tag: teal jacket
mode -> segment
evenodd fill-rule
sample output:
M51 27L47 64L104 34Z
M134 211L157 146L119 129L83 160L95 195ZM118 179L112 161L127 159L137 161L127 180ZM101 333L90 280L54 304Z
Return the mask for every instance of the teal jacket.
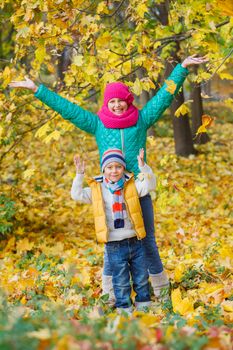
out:
M134 173L135 177L139 172L137 158L140 148L144 148L145 152L145 161L146 159L146 143L147 129L151 127L161 116L166 109L170 106L174 96L179 90L188 74L188 70L180 65L182 64L178 64L167 79L168 80L173 80L176 85L176 89L173 95L166 90L167 84L165 83L156 94L139 112L139 117L136 125L122 129L114 129L105 127L97 115L83 109L79 106L70 102L66 99L51 91L41 84L35 94L37 98L57 112L65 119L69 121L82 130L95 136L101 160L103 152L110 148L118 148L122 150L125 155L127 170Z

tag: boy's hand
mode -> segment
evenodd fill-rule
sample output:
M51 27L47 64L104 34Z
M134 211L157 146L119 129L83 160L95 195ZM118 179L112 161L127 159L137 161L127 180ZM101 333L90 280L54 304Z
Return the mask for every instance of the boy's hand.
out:
M200 57L195 57L198 55L196 54L193 55L188 57L182 62L182 66L185 68L191 65L199 65L203 63L208 62L208 58L206 56Z
M76 173L79 174L84 174L85 168L85 163L82 159L82 162L80 156L76 156L78 155L74 156L74 162L76 169Z
M144 150L142 147L139 152L139 155L137 157L138 161L138 165L139 167L143 167L145 165L144 158Z
M21 81L13 81L7 85L12 88L25 88L31 90L35 93L37 92L38 88L36 84L30 79L26 77L25 76L25 80Z

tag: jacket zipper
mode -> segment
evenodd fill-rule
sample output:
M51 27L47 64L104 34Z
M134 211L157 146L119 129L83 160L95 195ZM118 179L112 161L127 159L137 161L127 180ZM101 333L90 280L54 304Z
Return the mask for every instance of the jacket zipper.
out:
M124 137L124 130L122 129L120 129L121 139L121 146L123 155L125 156L125 152Z

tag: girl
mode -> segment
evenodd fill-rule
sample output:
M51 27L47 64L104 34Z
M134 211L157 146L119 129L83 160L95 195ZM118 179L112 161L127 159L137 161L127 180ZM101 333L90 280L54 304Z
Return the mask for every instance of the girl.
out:
M137 310L141 310L150 305L150 297L148 279L149 277L145 259L144 251L142 247L142 241L146 234L143 221L140 204L138 196L145 196L149 191L154 189L156 182L155 177L150 167L144 163L144 150L141 148L138 158L138 166L141 173L140 179L134 180L133 174L125 172L126 163L122 151L118 149L109 149L103 155L101 165L103 176L98 176L88 181L90 187L83 188L82 184L84 175L84 163L80 161L80 157L75 157L74 161L76 168L76 176L72 183L71 195L72 199L80 202L93 204L97 242L105 243L106 253L112 273L114 293L116 300L115 305L119 311L122 309L128 313L132 312L130 273L132 277L134 290L136 293L135 302Z
M169 93L166 82L153 98L139 111L132 103L134 98L127 86L120 82L112 83L107 85L104 94L104 101L102 106L97 115L85 110L46 88L43 84L37 87L33 81L27 78L25 81L12 82L9 86L18 88L26 88L33 91L36 97L54 110L61 114L63 118L70 121L77 127L95 136L101 159L104 152L110 148L117 148L121 149L125 157L126 165L127 170L134 173L135 177L139 172L138 165L135 160L140 148L145 148L147 130L160 118L163 113L170 105L175 95L179 90L188 74L187 66L194 64L198 65L208 60L203 57L198 58L194 55L185 59L182 64L176 66L167 80L176 83L176 88L174 94ZM154 216L152 202L149 194L140 198L140 202L144 220L145 227L147 235L143 242L147 262L147 266L155 296L160 297L162 289L169 286L169 282L162 265L155 239ZM112 272L108 262L108 257L106 253L104 258L103 281L103 290L104 294L110 293L112 286Z

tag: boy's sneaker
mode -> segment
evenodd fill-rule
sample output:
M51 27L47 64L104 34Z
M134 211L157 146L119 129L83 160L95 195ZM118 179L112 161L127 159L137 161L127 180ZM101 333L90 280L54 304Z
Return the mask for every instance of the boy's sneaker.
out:
M108 299L106 299L105 303L112 307L115 305L115 301L116 301L113 288L112 280L112 276L102 275L102 296L104 295L108 295Z
M146 302L135 302L136 311L138 311L148 313L149 311L149 310L151 303L152 302L148 301Z
M126 308L118 308L116 309L118 314L122 315L123 316L131 316L133 311L133 306L131 305L130 307Z

